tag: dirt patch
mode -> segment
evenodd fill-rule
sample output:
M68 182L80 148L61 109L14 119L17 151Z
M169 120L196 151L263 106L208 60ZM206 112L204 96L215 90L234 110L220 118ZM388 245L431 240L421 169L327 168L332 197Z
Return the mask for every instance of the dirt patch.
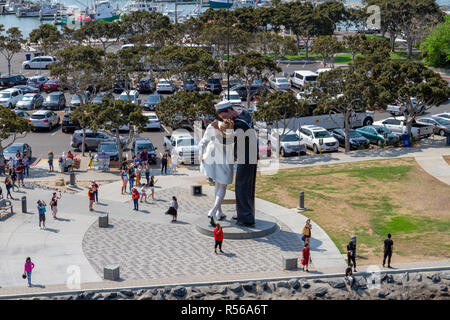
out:
M450 165L450 155L446 155L448 156L443 156L444 160Z

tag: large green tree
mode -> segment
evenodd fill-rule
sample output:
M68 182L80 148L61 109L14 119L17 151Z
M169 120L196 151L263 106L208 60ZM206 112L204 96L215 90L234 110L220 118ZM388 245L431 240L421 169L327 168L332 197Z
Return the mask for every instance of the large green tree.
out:
M324 68L329 62L333 68L334 66L334 55L343 49L343 44L337 40L337 37L333 36L319 36L313 43L311 50L314 53L318 55L322 58Z
M69 114L69 118L73 121L79 123L82 130L82 142L81 146L82 156L86 155L85 154L86 144L86 129L90 129L94 131L98 128L98 124L97 117L100 111L100 104L85 104L73 110L74 111Z
M44 53L44 55L48 55L59 49L60 49L60 43L62 40L62 35L56 27L55 25L49 24L40 24L39 28L35 29L30 33L29 38L30 43L33 43L38 45L40 52Z
M429 64L436 67L450 67L450 15L447 15L444 22L440 24L431 30L431 34L425 38L425 41L421 45L421 49L425 57L425 61Z
M22 48L22 46L25 42L22 36L22 34L19 28L15 27L10 28L7 30L5 35L3 35L4 30L4 26L0 23L0 52L5 58L7 62L8 66L8 75L11 75L11 62L14 55L20 52Z

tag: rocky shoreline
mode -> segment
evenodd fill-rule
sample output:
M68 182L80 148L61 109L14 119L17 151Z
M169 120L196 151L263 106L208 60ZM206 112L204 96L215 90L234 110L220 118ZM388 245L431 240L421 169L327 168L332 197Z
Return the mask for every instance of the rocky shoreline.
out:
M224 285L200 286L186 286L165 287L146 289L119 289L107 292L86 291L70 295L53 295L18 298L18 300L431 300L450 300L449 288L450 284L450 272L439 272L400 273L396 274L381 273L379 279L374 281L371 276L355 276L355 281L351 287L342 277L306 279L306 278L292 279L285 281L262 281L240 282Z

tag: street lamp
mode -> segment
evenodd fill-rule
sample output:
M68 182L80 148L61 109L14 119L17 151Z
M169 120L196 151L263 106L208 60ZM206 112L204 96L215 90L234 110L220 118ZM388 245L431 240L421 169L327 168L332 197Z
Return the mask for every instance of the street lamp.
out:
M230 48L229 42L230 40L230 35L229 16L229 8L230 8L229 4L230 0L227 0L227 98L229 101L230 97L230 79L229 70Z

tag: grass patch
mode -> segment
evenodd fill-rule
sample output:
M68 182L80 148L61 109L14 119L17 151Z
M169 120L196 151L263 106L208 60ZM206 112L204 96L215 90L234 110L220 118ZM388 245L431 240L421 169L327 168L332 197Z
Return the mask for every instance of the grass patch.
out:
M401 261L417 261L431 259L450 259L450 209L448 205L450 198L450 187L430 176L418 166L414 159L404 158L400 159L380 160L281 170L274 176L258 176L256 186L256 196L293 209L298 205L298 191L305 191L305 204L311 211L303 212L325 230L342 253L346 253L346 245L354 233L358 239L358 249L365 259L360 262L366 264L379 263L383 241L388 233L392 233L396 252L401 252Z

